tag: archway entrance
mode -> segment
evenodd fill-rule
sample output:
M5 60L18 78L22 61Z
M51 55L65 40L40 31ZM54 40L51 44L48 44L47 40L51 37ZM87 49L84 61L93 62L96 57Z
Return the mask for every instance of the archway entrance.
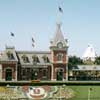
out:
M58 81L62 81L63 79L63 69L58 69L56 75L57 75L57 79Z
M33 80L37 80L38 78L38 70L32 70L32 74L31 79Z
M5 71L6 76L5 77L6 81L11 81L12 79L12 69L6 69L6 73Z

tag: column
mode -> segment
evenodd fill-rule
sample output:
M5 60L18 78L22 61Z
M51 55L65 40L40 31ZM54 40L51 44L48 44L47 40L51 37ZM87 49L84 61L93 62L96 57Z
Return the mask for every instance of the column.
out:
M0 63L0 81L2 81L2 65Z
M15 77L15 81L17 81L17 65L16 63L15 74L16 74Z
M51 78L52 82L54 80L53 77L54 79L53 72L53 63L51 66Z

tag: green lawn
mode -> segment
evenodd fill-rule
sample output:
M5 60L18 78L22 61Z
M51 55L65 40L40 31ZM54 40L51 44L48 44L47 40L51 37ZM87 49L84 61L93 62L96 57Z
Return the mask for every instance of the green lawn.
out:
M67 86L69 87L75 91L75 97L71 99L68 100L88 100L88 96L89 90L90 90L90 100L100 100L100 86ZM90 88L92 88L92 89L91 91Z

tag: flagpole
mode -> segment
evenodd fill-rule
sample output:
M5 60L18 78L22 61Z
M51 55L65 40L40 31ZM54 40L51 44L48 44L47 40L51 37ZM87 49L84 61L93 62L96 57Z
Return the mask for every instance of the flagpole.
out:
M61 100L61 85L60 87L60 100Z
M57 14L57 22L58 24L62 23L62 18L63 10L62 6L64 5L62 5L63 1L60 1L58 0L58 2L57 9L58 7Z

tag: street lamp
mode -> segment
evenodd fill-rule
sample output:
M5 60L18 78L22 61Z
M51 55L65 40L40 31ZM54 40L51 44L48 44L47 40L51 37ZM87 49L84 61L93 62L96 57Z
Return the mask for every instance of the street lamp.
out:
M90 99L92 88L89 87L88 90L88 100L90 100Z
M60 94L59 92L60 97L59 100L61 100L61 86L59 86L59 90Z
M63 83L64 93L64 98L66 98L66 91L65 93L66 87L65 89L66 85L64 84Z

